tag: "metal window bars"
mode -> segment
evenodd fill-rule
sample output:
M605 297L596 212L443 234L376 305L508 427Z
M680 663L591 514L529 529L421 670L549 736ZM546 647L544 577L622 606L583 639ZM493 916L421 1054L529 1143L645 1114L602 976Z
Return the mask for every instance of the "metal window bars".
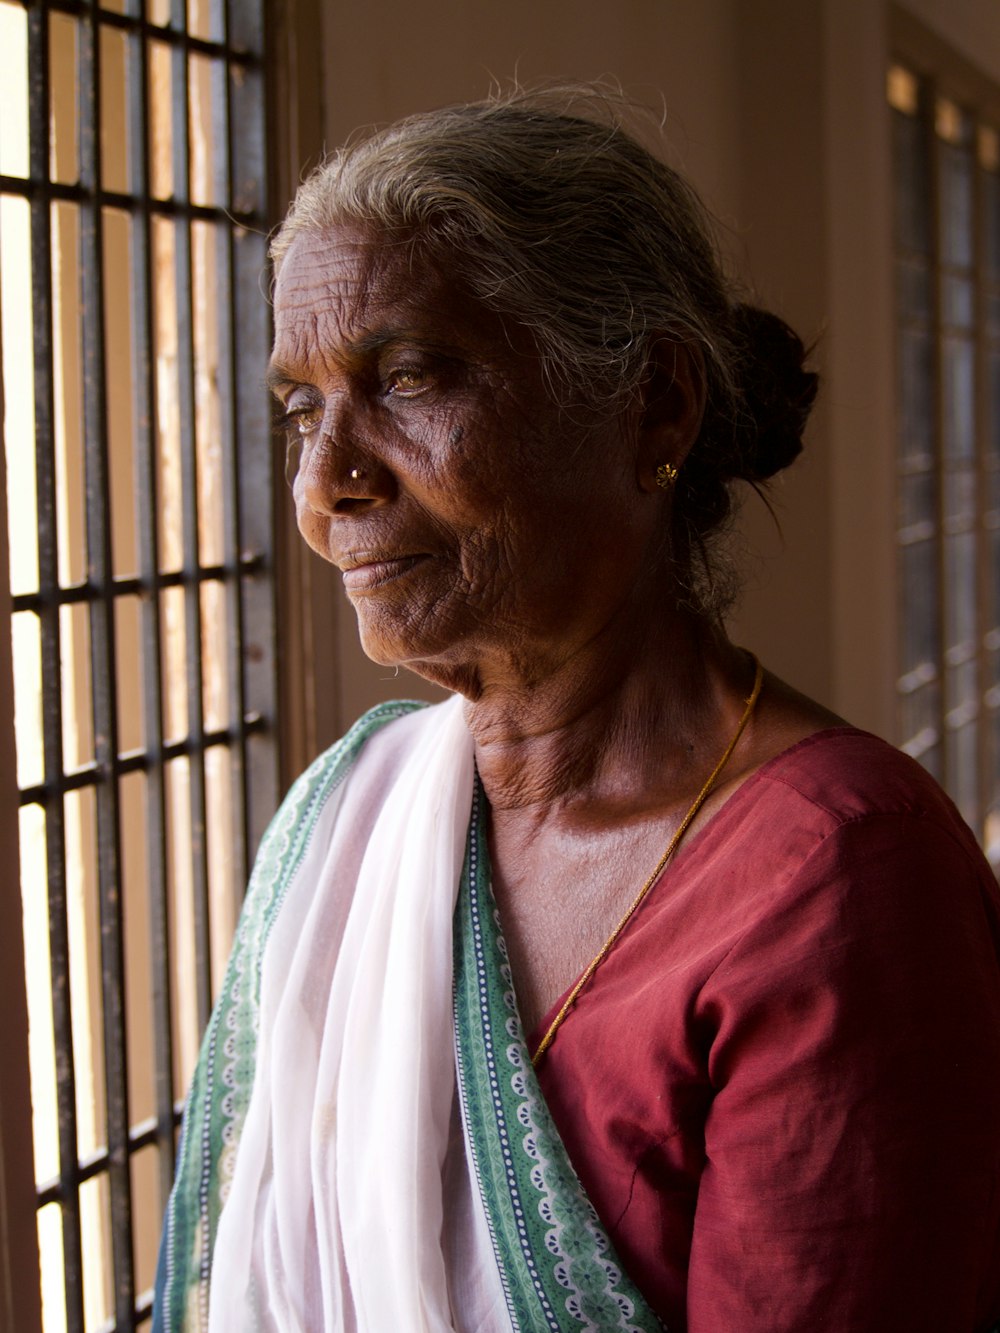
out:
M893 125L898 393L899 403L897 444L900 662L897 692L902 745L939 777L981 840L995 868L1000 868L1000 133L977 109L946 96L930 77L918 75L901 61L890 68L888 93Z
M0 273L22 860L42 1286L46 1326L129 1330L148 1318L159 1221L171 1180L179 1107L225 956L250 854L277 802L270 413L261 384L270 328L260 285L265 260L263 16L256 0L108 0L108 4L0 0L7 128L0 133ZM17 123L20 62L26 64L23 153Z

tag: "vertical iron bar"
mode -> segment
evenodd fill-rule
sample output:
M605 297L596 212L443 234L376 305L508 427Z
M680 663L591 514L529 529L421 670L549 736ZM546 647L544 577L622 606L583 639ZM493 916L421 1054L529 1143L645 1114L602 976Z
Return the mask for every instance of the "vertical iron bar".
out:
M143 16L141 30L129 36L127 77L130 124L137 129L130 137L130 188L140 203L132 219L132 314L137 518L140 579L144 589L140 610L143 660L143 733L148 762L145 779L147 858L147 891L150 937L150 985L153 1013L154 1079L157 1126L160 1205L165 1209L174 1171L174 1088L169 916L167 897L166 819L163 753L163 698L160 593L156 391L153 274L150 203L148 30Z
M174 197L181 206L175 226L175 272L177 317L179 430L180 434L185 610L185 645L189 735L192 745L189 761L192 878L195 933L197 1011L200 1028L208 1023L211 1005L211 968L208 867L207 862L200 575L198 476L195 433L195 382L193 311L193 284L190 205L190 112L189 59L187 43L181 43L172 53L172 108L174 117L173 154ZM182 31L185 25L184 0L173 0L172 17Z
M230 768L233 803L233 893L241 896L246 881L248 856L246 707L243 670L244 644L240 528L239 461L235 406L238 327L234 299L234 227L230 224L216 232L217 267L223 284L217 295L219 346L220 421L224 515L224 564L229 572L225 584L227 628L227 655L226 672L230 713L229 724L235 739L230 748ZM232 102L232 68L228 59L222 67L223 83L220 123L213 124L213 133L225 146L221 200L231 211L235 206L234 174L237 151ZM232 43L227 4L214 0L217 12L216 29L221 31L228 51Z
M256 375L241 374L241 368L266 364L271 331L260 296L261 277L266 271L266 246L258 231L236 229L230 232L232 387L238 467L233 478L239 553L257 561L254 571L239 576L238 591L241 632L242 722L249 715L274 720L277 704L274 586L271 552L274 548L274 480L269 403ZM226 87L230 106L230 208L266 217L267 201L264 73L260 63L241 70L238 80L231 75ZM244 828L249 860L279 799L277 740L272 726L244 741ZM266 45L263 5L230 0L227 5L227 41L260 57Z
M28 10L30 176L37 189L31 203L31 235L39 583L42 589L56 588L59 579L56 519L55 428L55 380L52 350L53 310L49 124L49 9L44 3ZM60 1177L64 1197L61 1204L67 1326L74 1333L83 1329L82 1247L80 1223L75 1066L69 981L69 949L64 804L59 794L48 803L45 811L53 1023L55 1049ZM44 765L46 781L61 793L63 772L60 621L58 607L50 602L40 612Z
M236 345L235 310L232 296L233 228L228 224L225 229L215 228L217 260L220 285L216 294L219 336L220 440L223 505L223 562L227 572L224 584L227 629L226 672L230 727L233 738L229 750L233 806L232 847L233 893L241 895L246 880L248 839L247 821L245 698L243 675L244 636L241 591L240 547L239 462L234 420L234 366L239 363L234 353Z
M269 330L260 318L253 317L260 307L259 277L265 266L265 246L260 236L247 231L234 237L234 272L236 433L239 450L238 498L240 506L240 556L255 561L254 568L239 579L243 633L244 717L263 717L269 725L247 739L247 824L249 849L254 851L279 800L276 728L273 724L277 713L274 569L274 474L272 466L270 408L257 378L240 371L240 367L267 365Z
M973 127L972 152L972 279L974 310L974 363L975 367L974 438L975 512L974 523L977 585L975 626L976 694L978 712L976 722L977 801L975 832L980 845L986 846L987 818L992 802L993 778L989 768L990 755L989 734L992 721L987 698L991 676L988 646L990 585L989 482L989 395L988 304L989 276L986 260L986 171L979 154L979 120L976 116Z
M91 649L94 728L104 1047L115 1319L122 1330L132 1326L134 1303L127 1069L124 988L121 853L117 775L118 735L113 575L105 361L103 219L100 201L101 173L100 25L96 4L91 0L88 22L81 24L79 46L81 100L80 115L80 173L86 194L81 220L82 341L88 574L95 595L91 605Z
M228 0L210 0L209 8L210 12L209 31L212 40L221 43L228 50L231 45L227 18ZM247 0L247 8L253 8L255 0ZM228 180L228 170L226 174Z
M983 370L981 330L979 319L980 292L978 284L982 277L979 265L979 228L978 223L979 181L975 117L963 109L967 135L955 149L966 157L969 176L970 208L967 236L970 260L958 272L971 285L973 306L971 325L962 329L963 336L970 346L973 380L971 409L972 413L972 459L963 461L975 480L971 517L967 529L973 552L973 601L971 663L974 673L972 700L975 710L973 718L962 725L961 732L972 726L973 746L972 771L973 799L968 810L968 821L981 843L983 832L983 745L982 734L984 669L981 630L985 579L981 561L984 498L981 486ZM956 587L949 590L949 597L958 598L961 594ZM951 260L948 265L953 271L958 269L957 261Z
M941 178L941 147L935 124L936 92L929 80L924 76L920 82L920 112L923 123L925 151L927 155L928 235L931 304L930 323L934 353L933 367L934 385L933 473L935 488L935 558L937 581L935 592L937 629L935 665L938 685L936 729L939 737L940 753L939 781L946 789L953 790L947 727L946 592L944 452L945 410L943 355Z

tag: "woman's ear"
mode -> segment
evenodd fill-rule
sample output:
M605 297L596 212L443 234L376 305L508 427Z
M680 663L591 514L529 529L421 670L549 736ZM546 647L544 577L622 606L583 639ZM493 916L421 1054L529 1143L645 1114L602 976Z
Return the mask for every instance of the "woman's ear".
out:
M651 339L645 372L640 388L637 474L640 487L649 493L668 488L698 436L704 414L706 393L703 356L697 346L661 336Z

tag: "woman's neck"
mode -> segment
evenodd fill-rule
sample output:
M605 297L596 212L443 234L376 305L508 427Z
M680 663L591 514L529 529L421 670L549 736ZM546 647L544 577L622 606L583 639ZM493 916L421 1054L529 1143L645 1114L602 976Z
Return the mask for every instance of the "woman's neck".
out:
M753 679L747 655L732 646L721 629L683 611L645 621L644 631L625 634L609 629L542 676L526 682L485 683L467 707L467 719L475 740L478 769L493 811L554 807L627 812L647 804L660 806L683 798L693 782L716 757L737 724Z

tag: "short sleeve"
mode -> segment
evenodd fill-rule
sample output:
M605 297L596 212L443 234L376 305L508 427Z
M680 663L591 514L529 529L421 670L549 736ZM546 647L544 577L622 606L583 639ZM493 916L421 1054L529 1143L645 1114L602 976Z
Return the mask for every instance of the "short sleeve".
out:
M823 839L783 888L778 903L736 940L701 990L700 1015L714 1033L708 1062L714 1097L705 1127L706 1158L696 1208L688 1287L689 1333L797 1333L801 1330L903 1330L909 1333L971 1333L989 1326L1000 1311L1000 1004L993 879L950 828L911 815L877 814L845 822Z

